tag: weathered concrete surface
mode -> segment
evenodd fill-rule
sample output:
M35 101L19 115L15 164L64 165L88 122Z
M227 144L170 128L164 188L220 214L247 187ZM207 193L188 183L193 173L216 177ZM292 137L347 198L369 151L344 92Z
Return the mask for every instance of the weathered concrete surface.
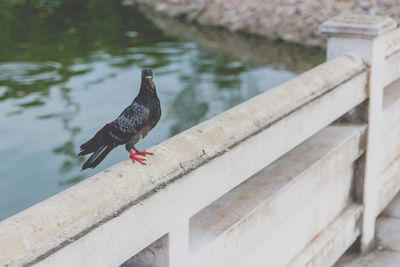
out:
M169 240L168 235L164 235L164 236L157 240L147 247L120 265L120 267L163 267L168 266L169 258L169 250L168 252L169 244Z
M399 174L400 168L400 114L400 80L397 80L384 89L382 120L382 125L380 153L381 155L379 162L380 167L379 192L379 196L377 215L384 209L397 193L400 188L400 178Z
M159 0L155 1L137 0L133 0L159 13L175 17L183 18L187 21L205 25L210 25L223 27L231 31L241 31L303 44L323 46L325 44L324 39L318 30L318 26L323 22L330 18L343 13L354 13L376 15L388 15L400 21L400 5L398 0L342 0L338 1L330 0L315 1L311 0L272 0L268 1L260 0L251 1L229 0Z
M287 247L288 240L292 240L300 221L302 229L309 229L301 232L300 240L290 245L291 252L313 238L323 224L343 207L345 200L349 198L349 184L352 178L352 172L347 163L363 152L360 137L366 128L356 125L343 125L329 127L306 142L307 148L300 146L295 150L300 151L307 150L309 157L301 158L293 156L289 159L284 160L285 156L279 161L286 167L291 165L291 169L280 170L275 166L275 174L282 172L279 180L272 176L258 177L265 180L264 186L269 186L267 192L274 195L267 197L269 204L245 201L244 213L236 210L234 216L239 214L244 216L228 230L215 239L221 245L236 249L237 254L231 254L231 249L225 251L223 247L218 247L215 242L210 242L196 251L189 251L188 247L191 242L198 243L190 234L189 218L193 218L211 203L248 178L246 169L252 168L255 163L264 161L262 155L266 155L264 148L275 149L271 144L275 141L269 136L263 136L262 140L258 139L258 135L243 142L218 158L204 165L137 204L129 208L118 216L94 229L74 242L39 262L36 266L117 266L150 245L150 249L156 240L168 233L169 240L170 262L169 266L210 266L209 261L210 257L218 257L216 263L229 262L239 254L245 256L249 247L251 252L257 251L261 259L259 263L265 262L265 254L260 245L271 245L270 251L279 252L285 258L279 259L278 254L274 253L274 260L289 260L293 254L286 254L282 247ZM278 218L289 216L299 218L286 220L283 228ZM336 166L344 171L336 175L323 178L324 174L335 173ZM273 235L275 242L268 238L256 244L265 233ZM215 214L215 221L230 220L227 216ZM340 192L329 198L323 198L331 193L333 187ZM326 202L333 203L334 209L325 209ZM302 208L307 207L317 207L324 212L319 213L313 208ZM275 225L279 231L271 231L270 225ZM313 220L314 228L309 226L308 220ZM300 174L294 179L285 176ZM249 210L245 203L255 205ZM232 207L243 208L235 202ZM197 253L206 253L200 259ZM270 179L278 183L267 183ZM210 245L217 250L210 251ZM238 266L256 266L246 264ZM284 181L283 185L276 180ZM254 261L256 257L248 257ZM305 124L302 119L299 124ZM291 234L284 229L290 229ZM285 238L280 233L286 233ZM247 163L243 169L243 162ZM225 252L214 253L221 250ZM298 201L307 199L310 201Z
M353 173L353 162L361 155L360 146L363 141L362 136L365 128L361 126L344 125L329 127L323 130L288 153L231 191L191 218L190 229L190 241L192 256L190 266L285 266L297 254L331 222L338 216L351 200L350 191ZM356 235L349 235L349 246L356 237L359 230L354 229ZM354 211L353 223L360 214L360 208ZM236 256L228 257L220 257L222 253ZM335 248L333 253L338 252ZM340 249L345 250L347 246Z
M400 49L400 30L398 29L394 31L393 30L390 34L389 32L386 43L386 57L388 57L392 55L394 53L399 51Z
M333 18L327 21L320 27L322 32L328 35L327 56L328 60L344 53L352 52L362 57L365 62L371 66L369 78L369 97L367 113L368 115L368 131L366 144L367 148L365 159L365 163L363 185L363 201L364 208L362 220L362 225L361 248L363 252L369 249L373 242L375 230L375 224L377 213L377 203L379 200L380 186L380 181L381 141L381 125L383 94L385 84L384 75L387 70L383 68L386 57L386 37L389 32L395 29L396 23L392 18L375 16L369 16L357 14L345 14Z
M386 86L392 83L398 79L398 73L400 73L400 29L397 29L386 35L386 59L384 63L383 69L387 70L384 76L384 85Z
M360 256L350 253L342 257L335 265L335 267L396 267L400 266L400 195L397 195L394 199L382 213L381 217L377 221L377 243L374 251L371 252L364 256Z
M362 206L354 204L348 207L322 232L312 240L302 252L291 261L288 267L297 267L301 266L308 267L315 267L332 266L351 245L357 238L360 234L361 228L359 221L362 211Z
M289 187L295 187L299 191L301 183L309 183L310 187L304 186L308 191L313 185L312 180L318 184L322 177L327 177L323 184L328 184L330 178L334 179L338 183L342 178L347 190L343 190L331 199L349 191L349 188L352 178L347 180L336 175L344 170L352 168L354 161L364 152L359 148L363 146L365 126L341 125L336 125L323 130L262 170L222 197L192 217L190 222L191 250L195 251L213 240L242 219L252 213L266 201L274 201L274 205L277 205L279 196L287 194L281 191L285 186L285 191L290 191ZM280 208L297 210L295 205L285 204L291 201L282 199ZM289 194L289 195L304 207L303 202ZM346 195L343 205L347 203L348 199ZM311 197L306 194L300 194L306 197ZM334 208L340 208L337 203ZM214 218L221 218L217 222ZM334 185L329 189L333 191ZM336 178L330 177L332 175Z
M150 149L156 156L148 158L147 166L132 165L128 160L118 164L67 190L0 223L0 265L22 265L42 258L54 252L60 246L80 243L74 241L103 223L108 221L139 201L145 195L183 175L188 173L218 156L257 133L265 141L250 141L253 147L258 142L266 144L265 139L270 141L268 158L250 159L247 169L238 169L235 174L239 182L286 152L343 114L348 110L365 100L367 80L364 63L355 55L346 55L321 65L282 85L268 91L180 134ZM289 125L295 126L297 134L294 138L285 137L291 133L286 130ZM234 184L235 180L224 179L219 182L227 183L225 190L229 190ZM218 195L223 194L223 189L208 192ZM310 120L310 114L318 114L314 120ZM312 103L305 109L301 109L306 103ZM240 148L237 153L245 153L244 148ZM202 200L206 206L209 200ZM214 170L224 169L217 166ZM194 206L198 203L193 200Z

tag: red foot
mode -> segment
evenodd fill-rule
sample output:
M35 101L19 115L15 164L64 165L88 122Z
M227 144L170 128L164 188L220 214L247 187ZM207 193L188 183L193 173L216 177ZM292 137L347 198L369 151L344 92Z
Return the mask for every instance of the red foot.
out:
M142 151L141 151L136 148L133 149L136 151L136 155L144 156L147 155L153 155L153 153L148 152L144 150Z
M143 165L147 165L142 161L145 161L145 159L136 157L136 156L133 152L129 151L127 152L130 154L130 158L131 158L133 163L135 163L135 161L137 161Z

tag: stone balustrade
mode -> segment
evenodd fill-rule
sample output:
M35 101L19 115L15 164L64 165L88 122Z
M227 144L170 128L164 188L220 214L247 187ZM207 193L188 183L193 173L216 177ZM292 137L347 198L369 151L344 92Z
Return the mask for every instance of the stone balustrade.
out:
M133 165L128 160L115 165L72 187L0 223L0 265L11 266L33 265L38 266L287 266L330 266L361 236L360 247L363 252L368 251L374 239L376 217L400 190L400 31L393 20L387 17L348 15L334 18L321 25L321 31L328 35L328 61L275 88L267 91L229 110L165 141L150 149L156 156L148 158L147 166Z

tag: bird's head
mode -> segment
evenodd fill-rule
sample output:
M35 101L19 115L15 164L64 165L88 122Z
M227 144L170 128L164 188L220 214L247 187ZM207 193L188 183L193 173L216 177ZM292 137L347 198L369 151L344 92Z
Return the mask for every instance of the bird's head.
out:
M156 91L155 86L153 82L153 72L151 68L143 68L141 74L142 79L141 86L141 92L143 89L143 92L148 92L155 93Z
M142 71L142 79L145 80L151 81L153 77L153 72L151 68L144 68Z

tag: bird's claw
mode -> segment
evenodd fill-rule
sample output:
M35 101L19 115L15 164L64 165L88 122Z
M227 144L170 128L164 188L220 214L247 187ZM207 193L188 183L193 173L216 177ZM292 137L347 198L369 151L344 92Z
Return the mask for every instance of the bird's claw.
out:
M150 155L155 155L153 153L145 151L146 150L140 151L136 149L135 151L136 151L135 155L143 156Z
M136 155L132 153L130 156L130 159L131 157L133 163L135 163L135 161L137 161L143 165L145 165L147 164L142 161L146 161L146 159L140 158L136 156Z

